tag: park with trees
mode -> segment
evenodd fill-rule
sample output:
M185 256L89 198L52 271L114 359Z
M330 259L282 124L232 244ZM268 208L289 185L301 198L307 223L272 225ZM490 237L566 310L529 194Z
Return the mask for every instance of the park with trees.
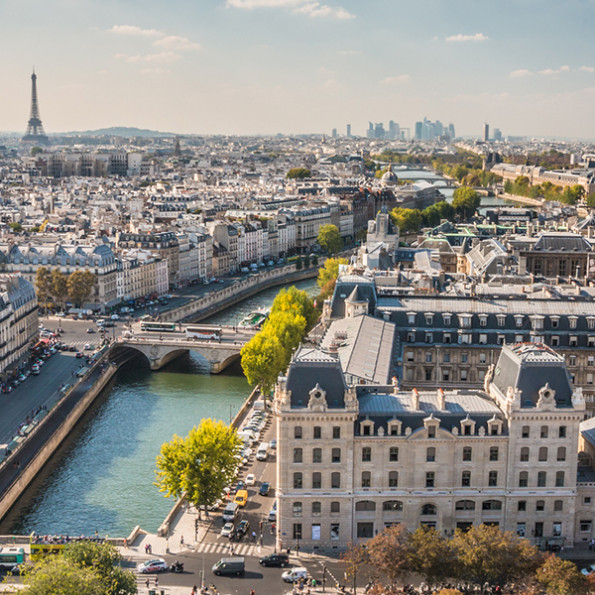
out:
M34 283L37 295L39 305L42 307L47 307L51 304L63 308L67 298L78 307L81 307L91 294L96 280L95 275L89 271L75 271L68 275L64 274L58 269L49 270L45 267L38 267Z

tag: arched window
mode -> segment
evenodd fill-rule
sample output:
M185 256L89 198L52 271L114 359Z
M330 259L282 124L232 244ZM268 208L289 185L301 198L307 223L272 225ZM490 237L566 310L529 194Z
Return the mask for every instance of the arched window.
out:
M529 460L529 448L527 447L522 447L520 453L520 461L523 462L528 462Z
M458 510L464 510L471 511L475 510L475 502L470 500L458 500L455 504L455 509Z
M315 489L321 489L321 473L319 472L315 472L313 473L312 474L312 488Z
M321 439L321 433L322 435L321 427L319 426L315 426L313 429L313 438L316 439Z
M521 434L522 438L529 438L530 436L530 427L528 426L524 426L523 425Z
M331 459L332 463L340 463L341 461L341 449L339 448L333 448L332 450Z
M461 482L461 486L464 487L469 487L471 484L471 472L469 471L463 471L462 473Z
M331 488L337 489L341 487L341 479L340 481L341 474L338 472L334 472L332 473L331 474Z
M423 515L436 515L437 513L437 508L435 505L431 504L426 504L422 506L421 513Z
M312 452L312 462L315 463L321 463L322 461L322 449L320 448L314 448Z
M398 472L396 471L390 471L388 477L388 483L389 487L398 487Z
M540 435L541 438L547 438L548 436L548 426L541 426Z
M330 505L330 510L331 514L339 514L340 512L340 502L336 501L332 501Z
M362 501L356 502L355 509L356 511L361 512L363 511L368 512L373 512L376 510L376 506L375 502L367 500Z
M293 462L296 463L301 463L303 462L302 449L300 448L294 448L293 455Z
M501 510L502 508L502 502L497 500L487 500L482 503L482 508L484 511L489 510Z
M302 514L302 503L300 502L294 502L293 505L293 516L301 516Z
M544 471L539 471L537 474L537 487L546 487L547 479L547 473Z
M429 462L434 462L436 457L436 449L433 447L428 447L426 451L426 461Z
M541 462L547 461L548 457L548 451L547 447L540 447L539 450L539 455L538 460Z
M399 501L392 500L388 501L383 502L383 511L387 512L402 511L403 509L403 505L402 501Z
M566 459L566 448L562 446L557 448L557 461L565 461Z
M312 502L312 516L320 516L321 514L321 502Z
M298 426L294 427L294 439L302 439L302 428L301 426Z
M524 471L523 471L519 473L519 487L527 487L528 485L528 472Z
M371 472L367 471L363 471L362 474L361 483L361 487L370 487L371 485Z
M565 476L564 471L558 471L556 472L556 476L555 483L556 487L563 487L564 485Z
M302 489L303 487L303 476L301 472L297 472L293 474L293 488L296 489Z

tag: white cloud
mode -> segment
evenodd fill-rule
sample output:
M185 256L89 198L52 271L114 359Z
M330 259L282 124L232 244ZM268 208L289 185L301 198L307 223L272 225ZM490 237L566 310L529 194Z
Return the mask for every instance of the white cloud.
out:
M530 71L526 69L519 69L511 72L509 76L515 78L519 78L532 75L531 71Z
M170 51L164 51L164 52L142 55L138 54L136 55L116 54L114 57L118 59L123 60L128 63L141 63L164 64L171 63L179 61L182 57L181 55Z
M581 66L579 69L580 71L592 73L595 72L595 68L590 66Z
M178 51L197 50L201 49L200 44L191 41L184 37L173 35L167 36L153 42L154 46L168 50Z
M339 50L337 53L342 56L352 56L360 54L361 53L357 50L350 49L346 50Z
M319 2L308 0L227 0L226 5L230 7L245 9L266 8L290 8L295 14L303 14L313 18L332 18L340 20L346 20L356 18L353 14L341 7L334 7L323 4Z
M122 35L146 37L163 37L165 34L162 32L155 29L143 29L137 26L127 25L115 25L109 30L115 34Z
M407 74L400 75L388 77L382 80L381 84L389 85L398 84L404 84L410 82L411 76Z
M549 68L542 70L539 71L539 74L545 75L547 76L556 75L561 73L570 71L570 67L566 65L565 65L557 69L553 69Z
M490 38L481 33L475 33L477 34L469 35L459 34L447 37L446 40L448 42L465 42L469 41L474 42L486 41Z

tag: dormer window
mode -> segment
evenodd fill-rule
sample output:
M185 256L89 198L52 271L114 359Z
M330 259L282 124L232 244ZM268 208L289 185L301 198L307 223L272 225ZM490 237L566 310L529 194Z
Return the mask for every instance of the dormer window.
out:
M425 316L425 322L427 326L432 326L434 321L434 314L432 313L426 313Z
M504 314L497 314L496 317L497 317L497 321L498 327L504 327L506 322L506 315Z
M440 420L431 416L428 418L424 419L424 426L427 431L428 438L434 438L437 436Z
M471 314L460 314L459 317L459 322L461 327L464 328L471 328L472 316Z
M402 427L402 422L399 420L392 420L388 422L388 435L393 436L397 436L401 435Z
M488 434L493 436L502 434L503 424L502 420L494 418L488 421L487 424L488 430Z
M568 318L569 324L569 328L572 329L576 329L577 327L578 316L569 316Z
M360 435L365 436L372 436L374 433L374 424L375 423L370 420L365 420L360 423Z
M415 324L416 314L415 312L408 312L407 314L407 318L408 324L413 325Z
M452 321L452 316L450 313L446 314L446 313L442 315L442 317L444 326L450 326Z
M488 316L486 315L480 315L479 317L479 321L480 327L486 327L487 325L488 320Z
M531 317L530 315L532 329L535 330L542 330L544 327L544 317L540 315L532 315Z
M461 421L461 434L466 436L470 436L475 434L475 422L468 417Z
M551 329L552 328L559 328L559 324L560 318L559 316L550 316Z
M587 316L589 317L586 317L588 329L594 329L595 327L595 317L591 316Z
M523 325L524 316L522 315L516 315L514 316L515 322L515 324L517 328L521 328Z

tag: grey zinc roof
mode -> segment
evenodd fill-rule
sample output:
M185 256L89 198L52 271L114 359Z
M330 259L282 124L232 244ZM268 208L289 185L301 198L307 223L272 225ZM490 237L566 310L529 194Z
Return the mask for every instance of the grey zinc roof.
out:
M591 246L582 235L570 233L547 233L540 236L534 246L534 250L549 251L553 251L557 252L562 251L576 252L591 251Z
M328 349L334 343L338 343L338 355L343 369L346 374L362 378L371 383L380 384L385 384L389 382L392 371L392 356L396 325L370 316L359 316L354 318L341 319L332 323L327 331L321 344L322 349Z
M494 372L493 384L505 395L509 386L521 389L521 403L523 407L533 407L539 399L539 391L547 383L555 392L555 399L558 407L571 407L572 389L569 376L562 357L549 348L541 344L528 344L525 343L503 348Z
M580 425L580 432L584 439L590 443L591 445L595 446L595 417L584 421Z

